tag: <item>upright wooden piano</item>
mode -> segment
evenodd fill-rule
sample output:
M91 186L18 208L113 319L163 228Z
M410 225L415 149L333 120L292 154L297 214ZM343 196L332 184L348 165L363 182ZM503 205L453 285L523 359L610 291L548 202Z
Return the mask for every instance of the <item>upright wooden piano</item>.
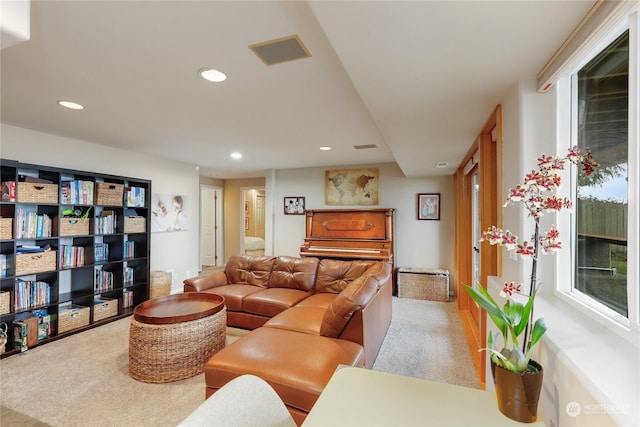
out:
M395 209L321 209L321 210L306 210L306 237L303 244L300 248L300 255L322 258L383 260L392 264L393 271L395 271L394 246L395 224Z

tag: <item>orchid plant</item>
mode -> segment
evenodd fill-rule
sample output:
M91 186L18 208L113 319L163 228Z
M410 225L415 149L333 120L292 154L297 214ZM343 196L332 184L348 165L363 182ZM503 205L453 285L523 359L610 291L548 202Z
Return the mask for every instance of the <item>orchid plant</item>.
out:
M589 149L583 156L575 145L564 157L557 157L542 155L538 158L538 169L527 174L522 183L509 191L505 206L516 203L523 203L528 214L534 221L534 235L528 240L518 244L518 238L508 230L503 230L493 226L481 234L480 242L487 241L492 245L504 246L508 250L515 250L521 257L532 260L531 280L526 303L522 304L513 298L514 293L521 294L524 285L506 281L500 296L507 299L502 309L483 286L472 287L465 284L465 288L475 302L486 311L500 332L504 343L501 352L495 347L496 337L490 332L488 336L488 347L480 350L490 351L493 363L513 372L524 372L531 368L529 364L533 348L548 329L542 318L537 319L529 331L533 313L534 300L538 290L537 271L537 262L540 251L544 254L552 254L562 248L559 231L553 226L541 236L539 219L547 212L557 212L572 208L571 199L564 197L558 197L555 193L562 181L561 174L567 163L579 166L585 176L591 175L599 165L593 159ZM518 337L524 333L522 348Z

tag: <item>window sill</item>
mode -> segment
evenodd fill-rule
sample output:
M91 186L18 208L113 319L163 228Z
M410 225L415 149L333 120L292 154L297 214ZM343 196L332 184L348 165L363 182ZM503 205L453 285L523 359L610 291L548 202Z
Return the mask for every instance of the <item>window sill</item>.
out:
M578 404L590 404L585 409L605 415L618 425L640 426L640 414L637 403L640 399L640 350L637 339L631 342L614 333L607 327L584 314L554 295L539 294L535 306L535 318L543 317L548 327L548 331L534 351L534 358L545 365L546 373L557 392L558 399L556 411L560 412L561 419L565 409L564 404L574 401ZM579 386L594 398L595 406L589 402L578 402L571 392ZM570 381L577 381L579 385L572 386ZM561 380L565 384L558 384Z

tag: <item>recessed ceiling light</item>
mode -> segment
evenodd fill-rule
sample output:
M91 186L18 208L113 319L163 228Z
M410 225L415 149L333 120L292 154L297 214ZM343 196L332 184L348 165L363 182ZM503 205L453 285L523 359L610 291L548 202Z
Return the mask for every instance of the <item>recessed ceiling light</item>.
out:
M205 68L198 71L201 77L209 81L214 82L222 82L226 80L227 76L223 73L219 71L212 68Z
M328 151L332 149L332 147L328 146L322 146L321 145L320 150L324 151Z
M242 154L238 152L234 152L230 154L233 159L238 159L242 158Z
M62 101L57 101L58 104L64 107L69 109L80 110L84 109L84 106L80 104L69 101L60 100Z

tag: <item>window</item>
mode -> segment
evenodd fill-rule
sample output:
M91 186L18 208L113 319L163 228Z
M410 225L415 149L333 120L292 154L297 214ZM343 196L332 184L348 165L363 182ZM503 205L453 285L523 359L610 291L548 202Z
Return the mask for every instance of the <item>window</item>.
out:
M581 150L591 149L594 159L601 165L592 176L578 180L575 213L574 290L582 293L623 316L628 318L628 283L639 283L627 279L627 248L630 243L628 230L629 110L629 31L627 30L578 70L572 77L572 89L575 102L575 129L576 143Z

